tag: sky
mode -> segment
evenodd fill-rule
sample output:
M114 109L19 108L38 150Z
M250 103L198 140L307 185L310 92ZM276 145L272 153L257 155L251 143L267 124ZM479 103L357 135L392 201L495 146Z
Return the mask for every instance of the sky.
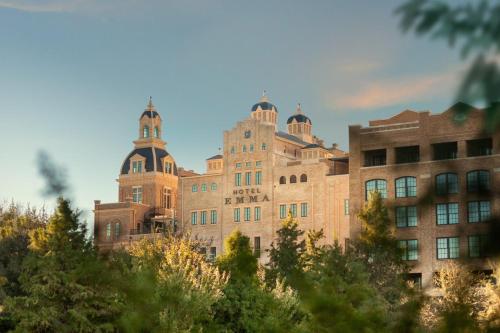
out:
M71 199L90 219L94 198L110 203L117 200L117 179L122 161L131 150L138 133L138 119L151 95L163 121L163 137L167 142L167 148L180 166L204 173L205 159L217 153L222 144L223 132L249 116L251 107L266 89L270 101L279 109L279 128L285 130L286 120L300 102L303 112L312 119L314 133L328 144L336 143L348 151L348 126L394 115L406 109L442 112L452 104L459 77L465 67L455 50L451 50L442 42L419 38L401 32L394 11L402 1L380 0L376 1L336 0L295 1L255 0L0 0L0 200L51 206L54 199L42 196L44 183L37 171L36 153L44 149L67 173Z

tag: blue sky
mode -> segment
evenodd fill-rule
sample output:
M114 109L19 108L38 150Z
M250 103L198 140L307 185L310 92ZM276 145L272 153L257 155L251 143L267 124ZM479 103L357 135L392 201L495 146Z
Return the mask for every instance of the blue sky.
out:
M38 175L35 162L37 150L44 149L67 170L75 204L83 209L91 209L95 198L109 203L117 199L117 177L122 160L132 148L132 142L137 136L138 119L150 96L164 120L164 138L168 143L167 148L179 165L202 173L205 159L217 153L222 141L222 132L247 116L264 89L278 109L281 130L298 101L313 123L313 131L328 144L335 142L348 149L348 124L366 124L368 120L390 116L405 109L443 111L451 104L459 75L464 67L457 54L442 43L401 34L393 11L402 1L313 1L105 0L0 0L0 132L1 146L0 200L11 200L38 205L47 200L41 196L43 182Z

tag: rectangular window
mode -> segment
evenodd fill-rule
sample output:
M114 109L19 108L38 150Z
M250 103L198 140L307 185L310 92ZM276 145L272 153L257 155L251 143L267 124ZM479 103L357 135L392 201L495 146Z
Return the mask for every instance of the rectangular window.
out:
M142 173L142 161L135 161L131 164L133 164L133 173Z
M448 259L459 258L459 237L447 237L445 238L437 238L436 242L437 254L437 259Z
M254 152L254 144L250 144L249 149L250 152Z
M403 206L401 207L396 207L396 226L401 228L404 227L412 227L417 226L418 222L417 213L417 207L415 206Z
M467 143L467 157L482 156L491 155L492 153L492 147L493 147L491 138L485 138L487 139L472 140L468 140Z
M214 261L216 259L217 253L216 251L216 247L210 247L210 251L209 260Z
M234 211L234 222L240 222L240 208L235 208Z
M207 216L207 211L201 211L200 223L201 225L205 225L206 224Z
M246 162L245 164L246 168L248 168L252 167L252 162Z
M295 217L293 218L297 217L297 204L291 204L290 207L290 209L292 217Z
M235 153L235 148L233 145L230 150L230 153L233 154Z
M250 217L251 213L250 211L250 207L245 207L244 210L244 221L248 221L246 222L250 221Z
M261 185L262 183L262 171L256 171L255 176L255 185Z
M459 220L458 203L445 203L443 204L437 204L436 207L436 223L439 225L454 224L458 224Z
M235 176L235 186L241 186L241 173L236 173Z
M191 215L191 223L192 225L196 225L197 224L197 220L198 212L192 212Z
M166 162L165 165L165 173L171 174L172 172L172 163L168 162Z
M241 168L242 164L243 163L239 162L235 164L236 169L237 168Z
M215 210L211 210L211 224L217 224L217 211Z
M487 236L485 235L473 235L468 237L469 256L470 258L474 258L485 257L486 255L486 248Z
M106 225L106 239L109 240L111 239L111 225L112 224L108 223Z
M308 215L308 204L306 203L301 203L301 217L307 217Z
M192 186L192 192L197 192L198 190L198 186L199 185L195 184L193 185Z
M268 148L267 147L266 143L262 143L261 148L262 151L264 151Z
M437 160L456 159L458 154L457 143L458 142L446 142L448 143L444 143L432 144L433 152L433 160Z
M402 250L402 259L405 260L418 260L418 240L399 240L398 243L399 246Z
M251 172L245 172L245 185L251 185Z
M133 187L132 190L132 196L133 202L138 203L142 203L142 187Z
M260 256L261 247L260 242L260 237L254 237L254 254L258 259Z
M284 204L280 205L279 209L280 219L283 219L287 217L286 206L287 205Z
M349 215L349 199L344 199L344 215L347 215L345 216Z
M254 221L260 221L261 219L261 207L255 207L254 210Z
M247 152L247 150L246 145L243 145L242 148L242 152Z
M255 163L257 168L263 167L262 166L262 162L260 161L256 161Z
M364 165L365 167L374 166L379 166L386 165L386 149L378 149L376 150L364 151L364 158L365 162Z
M406 163L414 163L419 162L420 157L419 146L410 146L406 147L399 147L395 148L396 162L397 164Z
M487 221L490 217L490 202L488 201L474 201L472 202L468 202L468 222L471 223L482 222Z

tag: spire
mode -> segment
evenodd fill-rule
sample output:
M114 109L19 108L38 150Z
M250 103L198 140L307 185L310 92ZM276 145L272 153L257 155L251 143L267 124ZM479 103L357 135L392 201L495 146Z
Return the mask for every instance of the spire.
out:
M147 106L146 111L155 111L155 107L152 102L152 98L153 97L149 96L149 101Z
M296 108L296 112L294 113L298 114L302 114L301 105L302 104L298 103Z
M269 102L267 95L267 94L266 90L263 90L263 92L262 96L259 101L260 102Z

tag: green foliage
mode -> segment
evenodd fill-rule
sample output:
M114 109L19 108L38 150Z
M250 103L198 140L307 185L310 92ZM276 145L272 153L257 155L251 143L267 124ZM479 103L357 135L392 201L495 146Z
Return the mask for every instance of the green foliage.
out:
M359 212L358 217L362 223L362 228L359 239L353 241L351 247L346 251L353 251L358 258L362 260L369 273L371 283L384 297L392 306L398 304L406 289L405 287L404 276L408 272L408 268L402 257L402 250L398 247L398 242L395 236L394 224L389 218L387 209L384 204L380 193L375 191L371 193L369 200L363 209Z
M71 332L112 332L114 328L113 321L120 308L120 303L107 274L103 274L106 268L98 258L90 243L85 237L85 229L79 221L78 216L71 208L67 200L59 199L56 212L49 220L47 227L39 229L31 234L30 246L33 250L23 261L21 275L19 279L23 295L19 296L8 297L6 301L6 308L17 322L15 332L46 332L50 331Z
M490 105L486 110L485 131L492 133L499 128L500 122L500 103L495 103L500 100L500 68L495 57L500 50L500 7L499 3L491 3L487 0L451 3L446 1L408 0L396 10L396 14L400 16L400 25L404 32L413 30L417 35L429 35L436 39L445 39L451 47L461 43L461 55L465 58L475 51L476 57L469 66L468 70L464 77L457 93L456 100L472 103ZM460 118L465 120L466 116L470 112L470 108L459 108L456 112Z
M369 282L369 275L362 262L354 257L352 253L343 253L341 248L336 243L335 245L322 247L313 264L307 272L298 287L300 297L310 318L302 323L301 328L308 332L382 332L387 331L387 315L384 305L384 301Z
M302 257L306 249L306 244L305 240L299 240L300 237L303 236L304 232L298 228L298 223L289 213L288 217L281 222L281 228L277 230L277 237L276 241L272 243L269 252L269 261L267 265L266 280L270 286L273 286L276 279L283 279L287 285L294 282L292 281L298 278L304 267Z
M218 258L217 263L224 270L230 274L229 282L223 290L223 297L214 305L215 315L215 330L226 332L278 332L291 331L297 320L297 301L292 291L285 288L278 290L265 291L264 281L260 281L257 275L257 260L252 253L249 238L245 236L239 231L235 229L225 241L225 247L226 253Z
M121 315L120 326L123 332L185 332L202 331L204 327L210 327L213 316L212 305L222 297L222 289L227 282L227 275L221 272L206 260L205 256L197 252L197 244L187 238L163 237L151 240L144 239L132 246L129 251L131 258L130 271L126 274L130 278L122 287L124 291L127 307Z
M256 278L257 266L257 260L252 251L249 238L245 236L238 230L234 230L224 241L226 253L218 258L218 263L219 267L230 274L230 280L236 282L244 280Z

